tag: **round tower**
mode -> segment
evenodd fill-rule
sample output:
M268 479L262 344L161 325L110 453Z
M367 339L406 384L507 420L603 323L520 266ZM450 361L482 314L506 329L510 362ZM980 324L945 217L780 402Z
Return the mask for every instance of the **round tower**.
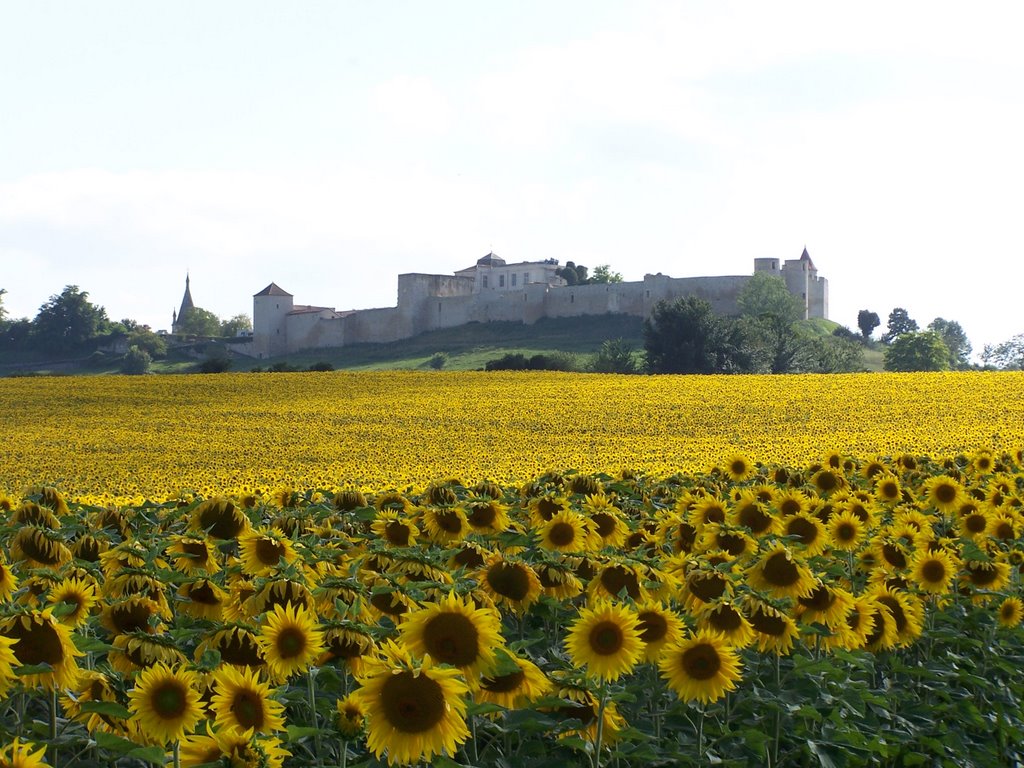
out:
M285 291L273 282L253 297L253 343L256 356L260 358L279 356L288 352L287 326L287 316L292 311L294 302L293 295Z

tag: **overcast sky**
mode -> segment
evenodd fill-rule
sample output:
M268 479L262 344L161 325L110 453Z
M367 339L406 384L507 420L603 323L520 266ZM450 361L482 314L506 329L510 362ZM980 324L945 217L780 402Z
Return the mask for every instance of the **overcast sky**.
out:
M899 305L923 326L937 316L960 321L977 349L1024 331L1021 211L1024 207L1024 4L1017 2L527 2L353 2L0 0L0 286L11 315L33 317L48 297L76 283L114 319L129 318L168 329L189 271L195 303L223 317L252 312L252 295L274 281L305 303L348 309L395 305L399 272L453 273L492 250L508 261L554 258L592 266L608 264L630 281L658 271L675 277L751 273L754 257L798 258L805 245L830 286L832 319L855 328L858 309L869 308L885 319Z

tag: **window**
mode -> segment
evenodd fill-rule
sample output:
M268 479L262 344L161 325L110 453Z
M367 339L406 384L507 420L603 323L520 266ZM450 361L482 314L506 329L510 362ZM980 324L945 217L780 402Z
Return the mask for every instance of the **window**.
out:
M511 286L514 287L517 285L517 277L518 277L517 273L512 273L511 276Z
M523 283L524 285L528 284L530 279L530 275L528 271L523 274Z
M499 287L504 289L505 285L505 275L503 275L505 274L499 275Z
M482 287L486 289L487 287L488 289L488 276L484 275L482 278Z

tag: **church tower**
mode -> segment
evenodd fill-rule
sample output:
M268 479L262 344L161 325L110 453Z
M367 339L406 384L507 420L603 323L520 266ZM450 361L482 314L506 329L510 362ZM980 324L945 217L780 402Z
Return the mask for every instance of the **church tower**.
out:
M185 316L187 311L193 309L194 305L190 291L190 279L187 272L184 295L179 309L176 314L172 312L172 333L179 333L179 324Z

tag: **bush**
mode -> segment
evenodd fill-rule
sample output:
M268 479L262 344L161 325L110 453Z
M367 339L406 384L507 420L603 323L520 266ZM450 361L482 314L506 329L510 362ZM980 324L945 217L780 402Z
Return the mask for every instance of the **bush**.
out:
M150 353L136 345L131 345L122 360L121 367L121 372L130 375L139 375L148 373L150 369L152 358Z
M222 373L230 370L232 364L230 358L224 357L209 357L200 362L198 368L198 372L208 374Z
M485 365L485 370L489 371L508 370L540 370L563 371L578 371L580 367L577 357L570 353L556 352L549 354L538 354L528 358L520 353L510 353L494 360L488 361Z
M602 373L634 374L638 372L638 366L634 354L633 348L619 337L618 339L604 341L598 353L590 363L588 369L593 372Z
M432 369L437 370L444 368L448 361L449 358L446 352L437 352L427 361L427 365Z
M335 370L334 366L330 363L325 361L319 361L309 366L308 371L315 372L329 372Z
M269 372L297 372L301 369L299 367L285 362L279 362L272 365L268 368Z

